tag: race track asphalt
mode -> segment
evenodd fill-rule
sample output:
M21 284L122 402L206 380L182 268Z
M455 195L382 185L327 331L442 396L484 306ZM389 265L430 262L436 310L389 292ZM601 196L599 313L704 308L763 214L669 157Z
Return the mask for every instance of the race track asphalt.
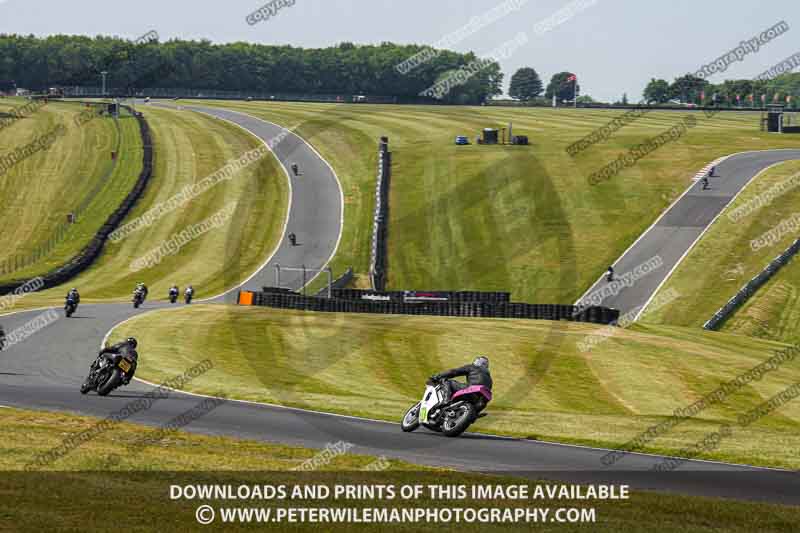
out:
M219 435L321 448L341 440L354 444L353 452L401 459L420 464L452 467L463 470L503 473L535 478L593 483L628 483L634 488L700 495L800 504L800 476L793 472L703 461L687 461L675 472L659 473L651 470L664 457L631 453L607 467L602 460L607 450L476 434L450 439L422 430L405 435L397 424L246 402L230 401L191 423L185 430L204 434ZM105 397L79 394L79 388L106 333L125 319L170 304L148 302L137 312L128 304L82 304L73 319L60 318L26 340L0 353L0 405L105 417L142 398L153 386L138 381ZM291 247L283 243L272 258L245 286L257 288L273 279L270 265L298 263L323 266L335 249L341 227L341 190L331 169L303 140L278 146L276 153L284 167L297 160L303 169L302 185L294 180L288 231L294 231L307 246ZM127 421L157 427L195 407L201 399L194 395L176 391L130 417ZM241 125L266 141L280 133L280 128L246 115L212 108L194 108ZM48 311L34 310L1 317L7 332ZM750 172L762 167L762 163L751 163ZM299 287L298 278L288 279L293 287ZM146 349L142 361L146 365Z
M576 303L590 303L620 310L621 315L629 314L630 318L638 317L659 288L688 253L696 242L725 208L758 173L773 165L784 161L800 159L800 150L775 150L773 151L749 152L732 155L718 165L714 177L709 178L709 190L703 190L702 182L698 179L662 215L648 230L643 233L613 265L617 280L616 284L609 283L603 274ZM632 283L621 284L627 274ZM638 267L649 264L658 266L642 269Z

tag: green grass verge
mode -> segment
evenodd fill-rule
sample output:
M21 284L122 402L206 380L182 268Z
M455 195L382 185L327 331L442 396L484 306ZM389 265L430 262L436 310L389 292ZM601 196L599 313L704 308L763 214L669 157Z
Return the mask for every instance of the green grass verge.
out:
M80 105L50 102L28 117L18 120L0 131L0 154L4 155L61 126L67 129L50 147L18 163L0 178L0 197L3 201L0 224L5 229L0 236L0 264L12 258L31 258L32 262L24 267L20 260L4 273L0 270L0 282L30 278L44 273L64 263L87 244L106 219L118 206L133 186L141 170L142 145L137 122L129 115L120 118L117 126L111 118L100 117L79 126L72 121L83 109ZM68 213L75 212L83 202L89 202L76 223L59 237L57 229L65 224ZM111 159L111 153L119 144L121 148L115 165ZM43 255L37 255L42 250L48 251Z
M520 480L421 468L398 461L382 460L388 469L375 474L359 472L375 462L375 458L350 454L338 455L316 473L286 472L318 454L315 450L220 437L201 436L177 431L142 448L139 443L156 435L156 429L122 423L84 443L44 473L19 473L21 466L41 453L60 446L66 437L91 429L98 419L61 414L0 408L4 439L0 443L0 492L4 499L0 511L0 531L41 530L43 526L62 530L86 531L120 529L127 531L152 531L155 523L160 531L184 531L196 528L195 508L206 501L169 499L170 485L208 484L287 485L342 484L420 485L520 485ZM597 515L593 524L537 523L537 531L622 531L707 532L794 531L800 513L795 507L639 492L632 492L629 499L618 501L571 501L453 500L422 498L412 500L288 501L228 501L229 507L398 507L549 508L552 516L556 507L594 508ZM260 529L287 531L387 531L419 531L425 524L392 525L368 524L280 524L259 524ZM481 531L529 530L532 524L481 524ZM437 524L437 531L463 531L464 524ZM226 530L252 529L253 525L227 524ZM109 499L117 504L97 505ZM122 453L121 461L108 461ZM211 501L217 506L227 505L222 501Z
M771 167L756 178L722 214L696 245L660 290L661 294L671 290L680 296L669 304L649 310L644 317L644 322L700 327L742 287L798 237L794 232L788 232L769 246L760 247L758 241L754 249L751 243L796 213L800 195L800 188L792 188L772 201L740 219L728 216L734 211L800 171L800 162L787 162ZM725 331L757 335L778 340L792 341L792 336L770 335L760 330L745 325L736 319L734 324L724 326ZM780 320L779 315L771 318L757 311L760 320ZM784 310L773 308L777 312L791 314L793 309L790 305Z
M218 294L242 281L261 266L280 240L288 202L288 185L274 158L268 156L240 171L189 202L186 206L169 212L150 225L116 243L109 242L96 263L69 284L80 289L83 302L127 298L138 280L146 282L154 299L165 299L170 284L194 285L197 299ZM144 194L125 221L130 222L178 193L188 185L196 183L223 167L228 161L260 145L260 141L234 125L193 112L179 112L148 107L142 110L151 127L155 151L155 164L152 179ZM222 224L181 247L177 253L165 256L156 266L138 271L131 270L131 264L191 225L202 222L221 210L231 202L236 202L235 214ZM57 302L63 297L64 287L29 295L18 303L14 310Z
M366 286L370 244L378 138L388 135L393 156L389 233L389 284L391 288L509 290L521 301L568 303L576 300L596 279L686 187L699 169L718 157L739 151L798 146L796 139L760 133L757 113L721 113L710 120L697 113L698 125L675 143L669 144L602 185L589 186L587 177L633 146L663 132L686 117L686 113L652 112L573 159L565 151L567 146L621 114L599 110L367 105L202 101L197 103L237 109L295 129L332 164L343 184L345 199L345 226L343 242L332 264L337 274L352 265L358 274L356 286ZM475 136L482 127L504 127L513 122L514 133L530 135L531 147L496 146L453 146L456 134Z
M209 356L216 369L192 382L193 391L213 394L222 385L231 397L397 421L422 392L426 378L436 372L464 364L479 352L490 354L496 394L487 417L476 422L475 430L539 439L617 448L660 421L771 357L780 344L744 337L676 327L638 326L632 330L614 329L612 336L585 353L576 346L602 329L593 325L539 321L466 319L391 315L319 314L246 307L194 306L190 309L160 311L143 315L114 329L112 341L134 334L140 341L142 359L138 376L156 383ZM736 426L733 435L700 456L711 459L792 468L800 466L795 450L800 446L800 403L790 403L746 428ZM647 444L645 451L676 454L719 429L722 423L736 424L736 418L800 379L800 363L792 360ZM185 342L171 343L173 331L181 331Z

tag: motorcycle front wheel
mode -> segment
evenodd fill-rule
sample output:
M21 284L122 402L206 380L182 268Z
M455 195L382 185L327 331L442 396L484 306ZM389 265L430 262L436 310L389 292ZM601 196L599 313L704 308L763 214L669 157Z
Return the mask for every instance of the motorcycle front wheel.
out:
M419 413L421 402L418 402L409 409L404 416L401 422L401 429L405 432L410 432L415 430L420 426L419 417Z

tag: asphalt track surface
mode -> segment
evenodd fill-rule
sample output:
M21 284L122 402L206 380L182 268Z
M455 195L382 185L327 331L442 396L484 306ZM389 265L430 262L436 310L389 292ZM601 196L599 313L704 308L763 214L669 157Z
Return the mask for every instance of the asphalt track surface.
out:
M749 152L732 155L718 165L714 177L709 177L709 189L704 191L701 180L694 182L630 248L613 264L617 284L609 283L603 274L577 302L590 303L618 309L622 315L629 314L629 318L637 318L670 275L712 223L756 175L771 166L784 161L800 159L800 150L789 149L760 152ZM651 269L640 269L641 265L647 264L654 258L660 258L649 264L662 265ZM623 284L626 274L631 282Z
M387 456L425 465L445 466L462 470L502 473L528 477L591 483L628 483L633 488L699 495L800 504L800 477L794 472L702 461L686 461L676 472L658 473L650 470L665 458L642 454L629 454L608 467L601 461L607 450L477 434L451 439L421 429L407 435L396 424L247 402L229 401L184 428L191 432L297 445L318 449L341 440L354 444L353 453ZM0 354L0 405L39 410L68 412L104 418L138 400L154 387L138 380L102 399L93 393L83 397L78 390L107 331L128 318L169 304L147 302L138 312L128 304L82 304L73 319L62 318ZM270 279L270 266L275 263L324 264L333 252L340 228L341 191L331 188L339 183L329 166L304 142L297 140L275 151L285 168L294 160L300 163L306 188L292 178L292 206L287 227L310 244L298 247L281 246L267 264L244 286L255 287ZM160 426L195 407L202 400L198 396L176 391L126 420L149 426ZM267 142L280 132L280 128L249 116L217 109L201 110L239 124ZM33 310L2 317L3 324L8 332L46 311ZM760 168L762 163L751 162L750 171ZM140 364L147 365L146 346Z

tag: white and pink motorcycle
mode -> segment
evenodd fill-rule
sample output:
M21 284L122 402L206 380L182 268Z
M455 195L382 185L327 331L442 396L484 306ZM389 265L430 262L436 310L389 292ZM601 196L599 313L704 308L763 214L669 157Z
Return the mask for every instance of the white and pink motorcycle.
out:
M446 380L428 380L422 400L408 410L402 420L401 427L404 432L412 432L421 425L433 431L440 432L449 437L455 437L461 434L478 418L486 415L483 411L492 398L492 393L487 387L480 385L468 386L452 394L449 402L445 402L447 384Z

